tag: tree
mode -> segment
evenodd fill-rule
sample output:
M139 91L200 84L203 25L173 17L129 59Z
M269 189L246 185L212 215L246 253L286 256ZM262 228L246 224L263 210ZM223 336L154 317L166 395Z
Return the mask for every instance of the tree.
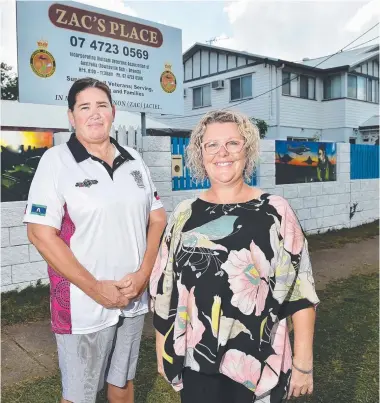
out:
M1 62L0 68L1 72L1 99L6 100L18 100L18 78L16 74L12 72L12 67L5 63Z
M256 125L259 130L260 137L261 139L265 138L266 133L268 129L268 124L263 120L255 118L251 117L253 118L250 118L251 122Z

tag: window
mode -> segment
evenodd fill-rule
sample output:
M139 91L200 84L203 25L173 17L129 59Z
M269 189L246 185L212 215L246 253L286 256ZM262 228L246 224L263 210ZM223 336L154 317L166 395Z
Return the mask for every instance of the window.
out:
M353 75L348 75L348 85L347 96L350 98L357 98L357 77Z
M379 65L378 61L373 61L373 74L375 77L379 77Z
M366 78L364 77L358 76L357 79L357 99L362 100L366 100Z
M368 75L374 76L372 75L374 75L373 68L373 62L371 61L369 62L368 63Z
M372 80L372 102L380 103L379 102L379 81L377 80Z
M230 80L230 100L233 101L252 97L252 75L246 75L248 76L243 76L236 78Z
M211 106L211 88L210 84L209 84L202 86L193 88L193 108L197 108Z
M335 76L330 76L325 79L324 82L324 99L332 99L341 98L341 76L339 75L333 75Z
M367 100L371 102L372 102L372 81L373 80L369 79L367 81Z
M366 77L353 75L354 74L348 74L348 80L347 97L360 100L379 103L378 93L379 87L379 81L376 79L371 79Z
M288 95L300 97L306 99L315 99L315 78L302 75L298 75L293 73L287 72L283 72L282 79L282 95Z
M282 85L283 83L282 90L282 94L285 95L298 96L298 82L299 76L295 74L288 72L283 72L282 77Z

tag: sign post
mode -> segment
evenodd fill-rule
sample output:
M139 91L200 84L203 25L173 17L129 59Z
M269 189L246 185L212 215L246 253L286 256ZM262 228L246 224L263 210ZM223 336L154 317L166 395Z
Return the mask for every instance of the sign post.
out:
M146 135L146 116L145 112L141 112L141 129L142 137L145 137Z
M111 88L113 101L117 109L143 113L149 113L183 115L183 90L182 35L179 29L75 2L29 1L17 1L18 72L19 76L20 102L59 105L67 105L67 95L70 87L78 78L91 77L104 81Z

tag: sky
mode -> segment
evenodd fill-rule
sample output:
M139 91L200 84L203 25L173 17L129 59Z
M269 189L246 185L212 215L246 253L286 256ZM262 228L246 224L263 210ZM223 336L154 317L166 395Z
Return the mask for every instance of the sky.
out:
M345 0L330 1L324 0L313 1L303 0L296 1L282 0L275 1L269 0L205 1L160 1L88 0L81 0L82 3L161 23L182 29L183 52L197 42L204 43L212 39L218 39L212 43L218 46L291 61L300 61L303 57L315 58L334 53L344 47L379 21L380 17L380 8L376 0L367 0L363 1ZM1 61L17 68L15 0L0 0L1 9ZM379 25L353 44L353 46L379 36ZM378 43L378 38L368 44Z

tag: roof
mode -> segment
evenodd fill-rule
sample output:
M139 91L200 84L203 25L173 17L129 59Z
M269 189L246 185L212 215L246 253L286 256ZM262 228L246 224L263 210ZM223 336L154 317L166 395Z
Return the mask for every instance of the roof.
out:
M379 51L379 45L372 45L374 46L369 46L346 51L344 51L333 56L329 59L323 62L329 55L314 59L306 60L299 63L308 66L315 66L321 63L318 67L322 69L327 69L347 66L352 67L374 56L378 55Z
M234 50L232 49L203 44L197 42L186 51L183 55L183 60L184 62L190 58L194 54L199 50L203 49L204 50L211 50L242 57L246 57L251 58L257 60L259 59L266 60L269 62L276 62L279 60L265 56L259 55L243 51Z
M318 58L305 60L298 62L294 62L281 59L268 57L247 52L198 43L196 43L183 53L183 63L200 50L210 50L243 57L247 57L253 60L261 61L279 66L283 64L288 66L306 69L321 72L336 70L353 67L360 63L373 57L378 56L379 52L379 45L374 45L363 47L341 52L334 55L328 55ZM329 60L325 60L330 56Z
M379 123L380 117L379 115L375 115L373 116L361 124L359 127L379 127Z

